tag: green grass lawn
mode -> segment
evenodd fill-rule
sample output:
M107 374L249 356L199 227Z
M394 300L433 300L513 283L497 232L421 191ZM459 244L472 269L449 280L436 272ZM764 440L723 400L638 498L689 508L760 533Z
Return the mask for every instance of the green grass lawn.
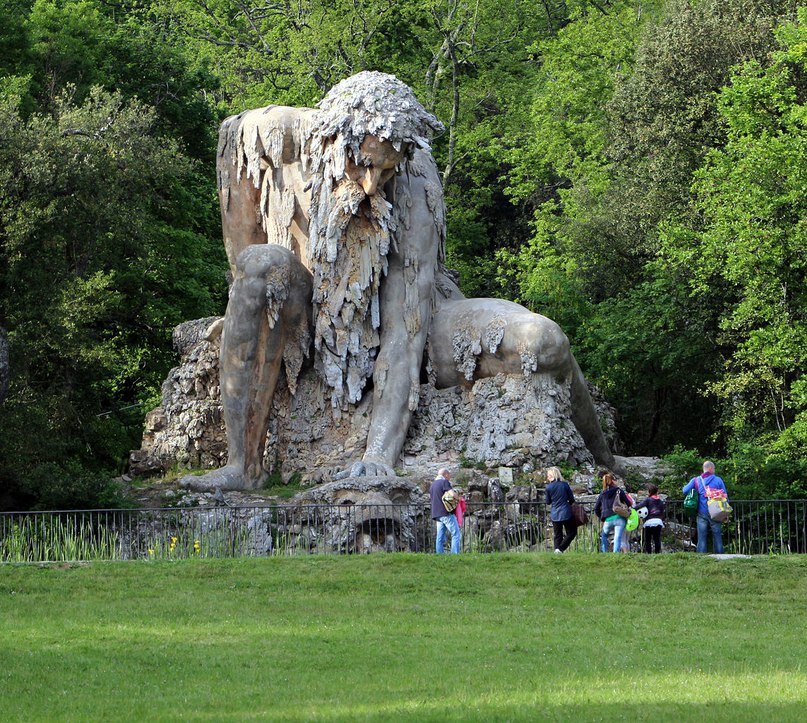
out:
M628 556L527 554L443 556L380 554L373 556L206 560L0 567L0 716L3 720L224 719L609 720L627 719L804 720L807 713L807 559L799 556L721 561L693 555Z

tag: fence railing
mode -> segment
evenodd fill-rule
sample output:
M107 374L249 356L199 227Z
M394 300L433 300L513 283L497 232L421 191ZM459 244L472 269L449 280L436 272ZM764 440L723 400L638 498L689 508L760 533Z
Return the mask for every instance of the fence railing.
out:
M428 505L284 505L257 507L212 507L0 513L0 562L33 562L271 556L319 554L351 554L381 551L435 552L435 527ZM758 554L807 553L807 500L733 500L733 515L723 527L724 548L727 553ZM466 552L541 551L553 549L548 509L543 503L514 501L503 503L470 503L462 527L462 550ZM663 543L665 551L694 551L697 533L695 523L685 514L680 501L668 501ZM593 552L599 549L600 523L593 515L593 502L589 502L590 522L579 528L571 550ZM632 550L639 551L640 530L631 534Z

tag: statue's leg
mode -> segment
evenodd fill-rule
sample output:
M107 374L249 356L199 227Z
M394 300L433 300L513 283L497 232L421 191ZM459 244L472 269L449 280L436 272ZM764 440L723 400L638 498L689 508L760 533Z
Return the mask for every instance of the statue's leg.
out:
M469 385L476 379L489 377L497 374L546 373L571 383L571 418L597 462L613 469L615 461L602 432L598 417L581 371L570 349L567 337L554 321L534 313L515 303L496 299L462 299L445 301L434 317L428 341L430 360L435 373L438 388L460 384Z
M198 489L254 489L260 487L265 478L262 463L271 404L286 344L299 344L301 327L306 339L310 324L310 308L312 292L311 274L289 250L274 245L252 245L243 250L237 258L235 276L230 292L222 336L220 360L220 384L228 447L228 461L227 466L198 478L186 477L181 484Z
M531 312L515 303L498 299L475 298L444 301L433 318L428 340L430 360L435 373L437 386L442 388L460 384L470 385L476 379L490 377L499 373L510 374L537 371L566 377L570 370L569 341L558 325L550 319Z

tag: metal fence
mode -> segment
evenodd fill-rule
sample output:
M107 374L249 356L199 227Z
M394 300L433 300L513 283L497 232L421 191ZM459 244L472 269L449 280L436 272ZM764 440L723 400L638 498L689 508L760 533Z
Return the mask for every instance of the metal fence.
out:
M428 505L285 505L258 507L212 507L0 513L0 562L52 562L65 561L206 558L385 552L435 552L435 526ZM733 515L723 527L724 552L748 554L782 554L807 552L807 500L733 500ZM552 551L552 526L544 503L515 501L503 503L470 503L462 527L462 550L466 552L527 551ZM669 501L662 541L664 551L694 551L697 532L694 522L685 514L680 501ZM591 518L588 524L579 528L571 550L593 552L599 550L600 526L593 514L593 502L587 503ZM640 551L640 530L631 534L631 550Z

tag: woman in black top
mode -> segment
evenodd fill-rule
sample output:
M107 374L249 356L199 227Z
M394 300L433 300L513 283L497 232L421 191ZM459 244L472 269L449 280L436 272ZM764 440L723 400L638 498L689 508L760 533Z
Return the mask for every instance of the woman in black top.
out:
M602 529L600 539L600 551L604 553L608 551L609 543L609 534L613 529L613 552L617 553L621 551L622 538L626 527L626 519L614 512L613 507L617 498L627 507L632 506L632 501L624 491L619 487L613 474L606 472L603 476L603 491L599 496L595 504L595 513L602 522Z
M577 527L573 517L571 506L575 501L573 493L568 483L563 480L561 470L556 467L552 467L547 470L547 479L548 483L545 489L545 500L547 505L551 505L550 518L553 526L555 553L559 554L565 551L577 535Z

